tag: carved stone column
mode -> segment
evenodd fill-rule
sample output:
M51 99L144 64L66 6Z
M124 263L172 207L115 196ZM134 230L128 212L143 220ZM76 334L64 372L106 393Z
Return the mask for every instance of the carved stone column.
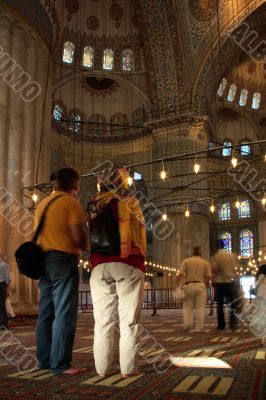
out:
M41 139L42 136L42 148L39 167L38 181L46 181L49 176L49 136L51 128L51 104L52 94L51 87L52 67L48 77L49 52L41 37L34 30L5 9L0 8L0 73L4 71L3 66L4 60L1 56L5 51L5 59L10 61L6 68L6 72L0 76L0 187L9 193L9 207L1 196L0 203L0 230L1 238L0 249L6 254L11 273L11 301L17 313L29 313L37 311L38 295L37 283L19 275L17 269L14 257L14 252L20 244L32 235L33 219L30 210L31 202L23 197L22 190L24 186L30 186L35 183L36 171ZM48 79L48 91L45 90ZM43 116L43 105L45 101L45 108ZM44 120L43 133L42 130L42 120Z

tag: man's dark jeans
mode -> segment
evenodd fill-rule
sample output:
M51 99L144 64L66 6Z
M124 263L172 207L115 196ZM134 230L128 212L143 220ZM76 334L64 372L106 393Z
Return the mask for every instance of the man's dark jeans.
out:
M225 322L224 311L224 299L226 298L229 304L233 303L232 306L230 304L231 309L230 318L230 328L234 328L235 327L237 322L235 313L236 313L235 305L234 301L236 300L236 287L234 282L230 282L232 283L218 283L215 285L218 305L217 320L218 318L218 329L224 329L226 324Z
M52 251L45 254L45 271L44 275L39 282L40 293L39 314L36 331L36 342L38 363L40 368L50 368L54 373L58 373L70 368L72 359L72 352L75 334L77 317L78 303L78 291L79 281L78 260L78 256L60 252Z
M6 310L6 304L5 306L7 294L7 286L5 282L1 282L0 285L0 327L6 327L7 329L8 323L8 318Z

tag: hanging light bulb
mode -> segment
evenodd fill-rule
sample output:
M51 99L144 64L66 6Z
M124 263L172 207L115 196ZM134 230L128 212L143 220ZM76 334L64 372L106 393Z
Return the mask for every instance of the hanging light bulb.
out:
M231 162L234 168L236 168L238 163L238 160L234 155L231 160Z
M165 169L164 168L164 164L162 159L162 169L160 173L160 178L163 180L165 180L167 175Z
M237 200L235 203L235 207L237 208L240 208L240 203L238 199Z
M100 187L100 183L98 181L97 185L97 189L99 193L101 191Z
M187 207L187 208L185 212L185 217L188 218L189 218L190 214L190 212L188 208L188 204Z
M213 203L213 199L212 201L212 205L210 207L210 212L213 213L215 212L215 207Z
M197 161L197 159L195 159L194 167L194 171L197 175L200 170L200 165Z
M165 222L167 219L167 215L165 210L163 216L162 214L162 218Z
M133 183L133 179L130 175L128 178L128 184L130 187Z
M38 198L38 196L34 190L33 196L32 194L32 199L34 202L35 204L37 202Z
M263 206L265 206L266 204L266 197L264 196L261 201Z
M266 161L266 153L264 156L264 161Z

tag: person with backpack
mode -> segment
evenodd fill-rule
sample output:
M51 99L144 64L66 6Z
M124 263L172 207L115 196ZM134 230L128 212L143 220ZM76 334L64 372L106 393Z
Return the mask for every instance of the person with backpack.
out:
M95 323L94 336L94 355L96 370L99 375L104 376L110 373L114 356L114 333L116 325L119 319L120 335L120 366L122 377L127 378L137 372L137 350L139 327L144 291L144 266L146 251L146 230L144 218L138 201L129 188L128 181L129 175L125 168L107 168L98 178L98 187L99 191L88 205L91 220L90 225L91 257L92 270L90 283Z

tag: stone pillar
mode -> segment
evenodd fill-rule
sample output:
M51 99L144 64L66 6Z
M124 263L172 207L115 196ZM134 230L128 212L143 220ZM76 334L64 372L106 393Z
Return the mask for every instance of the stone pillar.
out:
M30 27L6 10L0 8L0 70L3 65L3 57L1 60L1 51L6 53L6 58L10 60L6 68L6 73L0 76L0 186L9 192L9 196L11 203L8 208L0 198L0 222L1 248L7 256L7 261L10 266L11 274L11 301L17 313L21 312L26 313L37 312L38 292L36 282L19 275L17 269L14 257L14 252L21 243L31 237L33 228L33 216L29 208L33 204L22 195L23 187L35 184L37 161L42 131L42 121L44 117L44 126L42 138L42 147L38 179L39 183L47 180L49 176L49 136L51 128L51 108L52 94L51 87L52 67L48 76L49 51L38 34ZM45 100L45 111L43 117L43 106ZM48 79L48 89L46 94L46 84Z
M261 251L263 251L263 253L266 253L266 218L262 215L260 215L260 217L258 220L258 246Z
M164 162L164 168L167 174L167 177L164 182L160 180L160 171L163 168L161 163L154 164L153 169L153 180L159 179L154 186L161 187L153 190L153 198L162 211L166 210L169 219L173 225L173 231L171 235L165 238L153 238L153 259L155 263L169 264L179 267L184 259L192 254L193 247L197 245L203 247L203 256L209 258L209 227L208 204L203 202L197 202L197 199L208 196L207 190L202 190L208 188L207 181L202 181L192 186L187 186L196 180L204 177L204 175L195 175L193 168L195 158L192 156L191 160L179 160L168 162ZM170 127L165 127L154 130L154 134L153 159L157 159L195 152L206 148L208 141L208 131L206 121L203 117L201 120L186 119ZM174 287L176 284L176 277L174 273L169 277L169 272L164 270L164 277L157 279L157 287ZM201 166L201 171L204 172L206 165L206 160L198 158L198 162ZM185 214L187 203L190 211L190 217L186 219ZM194 198L195 202L189 203ZM181 174L185 176L178 178ZM198 190L193 192L192 188Z

